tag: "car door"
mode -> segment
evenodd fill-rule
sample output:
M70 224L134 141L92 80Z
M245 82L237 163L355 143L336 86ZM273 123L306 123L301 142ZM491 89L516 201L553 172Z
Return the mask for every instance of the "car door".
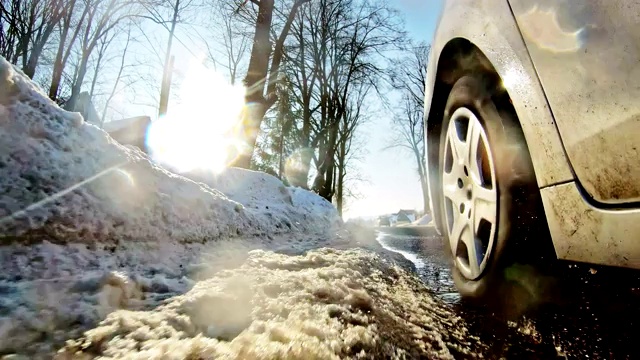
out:
M615 205L640 201L640 2L636 0L542 0L538 1L522 0L508 0L544 89L569 159L580 184L596 202Z

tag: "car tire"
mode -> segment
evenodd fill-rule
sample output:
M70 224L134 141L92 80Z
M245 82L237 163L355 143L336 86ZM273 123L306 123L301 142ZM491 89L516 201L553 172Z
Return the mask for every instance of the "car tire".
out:
M471 75L459 79L452 88L445 109L440 140L440 200L445 246L453 261L452 272L455 284L463 299L476 301L484 305L496 305L502 308L512 306L515 312L543 299L539 268L556 254L550 254L548 230L531 160L524 137L506 92Z

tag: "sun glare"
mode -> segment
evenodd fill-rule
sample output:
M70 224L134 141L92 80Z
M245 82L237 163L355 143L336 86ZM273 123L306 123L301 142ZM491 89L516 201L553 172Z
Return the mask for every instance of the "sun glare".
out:
M244 105L244 88L240 86L232 86L221 74L207 68L201 63L193 61L189 67L183 82L176 89L179 100L170 105L167 114L153 122L148 131L146 141L151 155L155 161L179 172L186 172L194 170L205 170L219 173L227 166L231 149L237 146L234 128L239 122Z

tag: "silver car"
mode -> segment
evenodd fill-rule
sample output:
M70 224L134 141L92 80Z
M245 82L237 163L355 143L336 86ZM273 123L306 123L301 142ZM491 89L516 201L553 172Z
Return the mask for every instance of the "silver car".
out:
M640 4L636 1L610 0L579 1L561 0L454 0L445 3L432 47L426 90L426 113L427 155L431 209L438 229L445 239L446 250L452 255L454 279L462 297L486 300L514 287L526 287L531 278L517 278L519 266L540 266L549 258L620 267L640 269L640 29Z

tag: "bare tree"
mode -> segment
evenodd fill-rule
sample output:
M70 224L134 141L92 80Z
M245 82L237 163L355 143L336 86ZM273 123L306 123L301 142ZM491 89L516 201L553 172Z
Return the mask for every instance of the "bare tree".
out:
M375 56L387 49L391 49L402 42L404 35L399 29L398 14L387 6L386 2L374 1L325 0L322 9L332 9L339 17L330 12L320 17L327 19L321 21L318 27L320 34L329 29L329 43L319 43L319 60L328 57L328 61L318 60L318 68L321 73L320 80L320 131L313 142L319 145L318 161L316 162L317 172L313 187L319 194L327 199L332 199L335 177L335 156L341 119L346 116L350 97L357 93L358 85L368 84L376 90L383 71L379 65L380 59ZM334 22L341 17L342 21ZM326 10L320 10L321 14Z
M314 175L311 188L327 200L334 202L342 212L347 197L354 195L346 184L351 180L359 181L359 175L354 171L357 158L357 127L366 117L363 106L367 97L376 95L386 69L381 68L386 50L394 49L404 42L404 34L401 30L401 23L397 13L383 1L371 0L316 0L304 7L297 15L291 26L291 35L285 43L283 70L292 88L287 98L291 123L286 128L296 129L284 138L295 137L297 149L285 151L287 158L286 177L293 185L307 187L310 173ZM268 127L269 135L281 129L277 127ZM278 109L285 107L280 101L283 94L278 94ZM259 160L266 159L261 145ZM275 153L279 152L280 147L275 147ZM316 168L311 172L311 163Z
M125 20L135 16L133 7L134 3L128 0L124 1L112 0L85 0L85 9L88 9L80 43L80 59L71 89L71 93L70 97L65 104L65 109L74 109L78 96L80 93L84 80L87 73L89 60L92 53L100 40L109 34L111 30Z
M424 43L412 48L410 54L400 62L398 66L391 71L391 77L394 87L402 91L402 102L393 120L395 135L390 146L406 150L414 157L423 196L424 212L429 210L429 198L426 167L424 115L423 115L427 65L430 48Z
M131 38L131 28L128 29L126 41L122 52L120 66L111 91L108 97L105 102L101 116L100 125L101 129L103 127L110 104L115 95L121 80L123 71L125 68L125 62Z
M185 21L184 17L188 10L197 5L196 0L151 0L153 1L142 3L147 13L142 16L165 28L168 32L167 44L165 48L164 55L163 74L161 87L159 111L159 116L166 113L168 104L172 67L172 49L173 43L176 38L175 34L178 24Z
M62 0L30 0L22 1L14 0L8 1L2 0L0 4L0 20L3 30L0 45L1 54L14 63L21 62L24 73L31 78L35 75L36 69L45 47L58 24L61 20L67 3Z
M59 28L58 43L58 48L55 57L49 89L48 97L57 102L64 71L74 48L74 45L89 11L89 7L85 6L81 3L81 9L78 11L78 0L70 0L65 7Z
M96 55L96 61L94 65L93 74L90 87L89 94L90 98L93 98L95 96L96 86L98 83L98 79L104 63L109 61L109 59L104 59L107 55L107 51L109 47L116 37L117 33L114 33L99 40L99 44L98 49Z
M234 165L239 167L250 168L251 160L262 121L266 113L277 101L276 89L277 81L277 76L284 54L284 44L299 8L311 0L295 0L289 11L284 24L272 47L270 36L271 35L274 9L274 0L251 0L258 8L252 47L247 73L244 82L247 89L244 102L251 105L249 111L245 112L242 125L243 130L241 134L247 146L246 150L242 151L237 158Z
M350 99L345 114L342 118L339 131L338 148L336 155L336 162L337 176L335 182L335 200L338 213L342 218L346 194L345 187L349 173L349 166L356 157L355 133L367 118L362 112L366 98L370 90L370 84L361 84Z
M395 88L406 92L417 105L423 106L425 93L427 64L431 46L421 43L414 46L410 46L408 55L403 59L396 61L397 66L391 69L391 82Z
M17 12L18 3L8 0L1 0L0 3L1 8L0 11L0 54L9 61L13 63L17 62L16 50L18 38L17 29L17 21L16 16L12 15Z
M249 54L250 39L248 33L249 29L246 23L239 21L233 16L236 9L235 5L225 1L213 0L210 22L217 25L211 34L213 39L209 38L202 38L207 48L207 57L213 62L215 66L219 65L228 71L230 84L235 85L245 67L245 62Z
M296 104L300 109L301 132L299 141L301 146L296 155L296 166L292 166L287 175L292 184L299 187L308 188L308 179L313 153L311 148L312 116L320 107L314 103L314 99L319 73L316 69L316 58L313 53L314 46L310 52L308 44L310 37L313 43L317 43L315 33L310 26L312 18L309 16L315 7L308 6L305 10L298 13L297 18L292 27L293 43L285 52L285 71L293 80L291 84L292 88L291 95L295 100L288 102L290 106Z

